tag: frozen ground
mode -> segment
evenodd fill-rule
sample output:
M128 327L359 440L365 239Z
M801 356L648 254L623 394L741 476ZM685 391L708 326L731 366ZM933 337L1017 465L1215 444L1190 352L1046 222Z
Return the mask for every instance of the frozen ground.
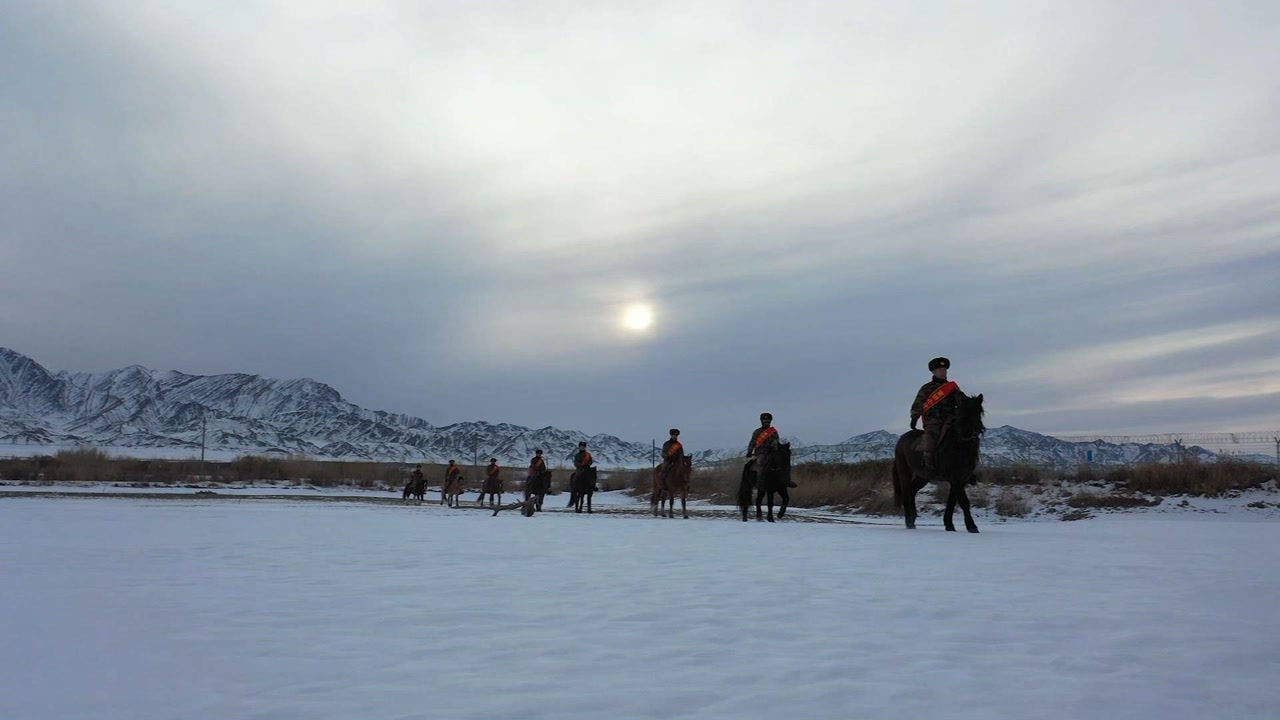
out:
M933 524L913 533L894 525L763 523L545 514L531 518L420 506L333 502L0 497L1 591L0 718L224 719L229 718L988 718L1273 718L1280 696L1274 673L1280 665L1280 569L1274 559L1280 523L1245 517L1115 516L1074 523L1032 522L984 525L982 535L948 534Z

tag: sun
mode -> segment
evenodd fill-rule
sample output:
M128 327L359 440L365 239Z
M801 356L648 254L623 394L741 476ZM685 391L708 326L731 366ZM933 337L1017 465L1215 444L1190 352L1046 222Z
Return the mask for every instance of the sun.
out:
M622 324L624 328L636 332L641 332L648 329L652 325L654 318L653 308L649 305L644 303L634 303L625 307L622 318Z

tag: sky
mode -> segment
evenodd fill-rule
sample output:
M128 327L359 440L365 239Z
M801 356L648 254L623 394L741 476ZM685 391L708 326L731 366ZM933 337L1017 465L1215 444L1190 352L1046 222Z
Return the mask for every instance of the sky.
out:
M1202 2L704 2L5 2L0 0L0 342L55 370L98 371L134 364L201 374L240 372L324 381L361 406L419 415L438 425L475 419L660 440L675 425L690 448L743 444L765 410L786 437L828 443L875 429L904 429L930 357L947 356L962 390L984 394L989 423L1063 435L1280 429L1280 74L1280 2ZM652 324L638 331L625 322L637 304L652 310Z

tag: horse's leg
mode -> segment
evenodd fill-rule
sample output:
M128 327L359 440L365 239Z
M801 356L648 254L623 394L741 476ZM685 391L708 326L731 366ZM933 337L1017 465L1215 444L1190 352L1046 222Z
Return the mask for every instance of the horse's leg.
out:
M592 502L593 492L588 492L586 495L587 511L588 515L592 513Z
M685 488L682 489L681 494L682 514L684 519L688 519L687 504L687 493L688 489L686 484Z
M789 491L785 484L779 490L781 501L780 509L777 514L778 519L781 519L784 515L789 504Z
M971 533L978 533L979 531L971 512L970 503L964 483L957 483L958 487L957 499L964 514L966 529Z
M904 488L903 501L905 521L907 529L915 529L916 520L917 514L915 501L916 491L914 479L910 487Z
M948 493L944 514L944 527L946 531L953 532L956 530L953 522L954 512L957 502L957 491L962 485L957 482L951 482Z
M763 520L762 504L763 506L765 492L763 482L760 482L756 494L756 503L757 521Z

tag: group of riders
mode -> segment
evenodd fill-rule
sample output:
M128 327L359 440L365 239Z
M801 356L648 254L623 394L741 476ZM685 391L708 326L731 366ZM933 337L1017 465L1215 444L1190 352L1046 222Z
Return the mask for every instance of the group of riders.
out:
M922 454L926 477L934 472L934 453L944 430L954 417L957 409L957 384L947 379L951 361L944 356L929 360L928 368L933 377L918 390L910 411L910 430L916 430L919 423L923 422L923 435L919 447ZM752 461L759 486L763 484L762 476L774 468L781 441L771 413L760 414L760 426L753 431L746 450L746 457ZM661 451L662 461L657 471L660 483L686 458L678 428L671 428ZM526 487L531 487L548 470L542 449L538 448L530 462L526 476ZM575 473L594 467L594 458L583 440L573 458ZM461 490L462 470L453 459L448 461L443 488L456 486ZM486 471L485 493L491 487L501 487L499 479L500 468L496 458L490 458ZM411 483L416 489L422 487L424 481L420 464L413 471Z

